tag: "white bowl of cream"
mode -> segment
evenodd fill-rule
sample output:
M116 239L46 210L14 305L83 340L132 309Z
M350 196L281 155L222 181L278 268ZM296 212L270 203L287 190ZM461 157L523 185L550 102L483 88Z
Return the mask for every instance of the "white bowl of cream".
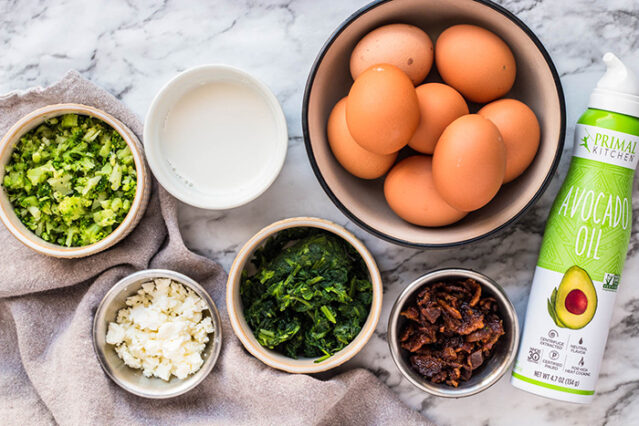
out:
M147 159L153 173L163 187L181 201L196 207L217 210L233 208L248 203L263 193L277 177L284 163L288 140L286 121L279 103L268 87L242 70L227 65L203 65L182 72L167 83L154 98L149 109L144 129L144 142Z

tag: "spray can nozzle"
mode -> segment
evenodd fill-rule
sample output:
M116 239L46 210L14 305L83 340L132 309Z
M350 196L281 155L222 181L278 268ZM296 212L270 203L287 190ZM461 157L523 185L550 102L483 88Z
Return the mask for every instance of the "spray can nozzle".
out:
M610 52L608 52L603 56L603 60L607 68L606 72L597 84L597 89L604 89L613 92L619 92L624 94L639 95L639 80L635 74L631 72L621 60L617 56Z
M589 107L628 115L636 117L639 117L639 79L617 56L608 51L602 58L607 68L605 73L598 82L590 97Z

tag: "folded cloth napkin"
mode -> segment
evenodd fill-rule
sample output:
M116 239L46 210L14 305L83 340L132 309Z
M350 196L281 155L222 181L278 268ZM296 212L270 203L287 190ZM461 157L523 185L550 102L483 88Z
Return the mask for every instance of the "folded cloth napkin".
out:
M402 404L393 393L368 371L361 369L352 370L325 381L309 376L288 374L271 369L245 352L231 329L224 303L226 272L212 260L192 253L185 247L177 225L177 202L155 182L154 189L145 217L128 237L113 248L95 256L73 260L54 259L37 254L19 243L4 228L0 229L0 246L3 250L0 280L0 420L4 424L217 424L428 424L425 419ZM179 271L199 281L211 295L220 310L224 339L221 355L211 374L195 389L181 396L167 400L149 400L132 395L115 385L103 372L93 351L91 333L93 315L103 296L113 284L126 275L145 268L164 268ZM70 102L88 104L104 110L119 119L139 136L143 125L122 103L75 72L70 72L59 82L48 88L37 88L0 97L0 134L4 134L13 123L32 110L49 104Z

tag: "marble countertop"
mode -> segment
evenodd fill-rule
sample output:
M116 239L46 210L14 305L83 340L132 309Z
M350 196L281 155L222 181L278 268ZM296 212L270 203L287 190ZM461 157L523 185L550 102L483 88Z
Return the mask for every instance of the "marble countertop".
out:
M565 151L558 172L544 196L524 218L496 237L467 247L427 252L403 248L381 241L349 222L331 202L317 182L307 160L300 123L302 97L308 71L321 45L342 20L367 2L360 0L221 0L213 1L99 0L0 0L0 93L55 82L69 69L77 69L82 75L112 92L143 118L154 94L170 77L189 67L206 63L226 63L243 68L268 84L278 97L286 115L290 134L288 158L279 178L263 196L244 207L221 212L207 211L181 205L180 224L188 247L219 262L228 270L237 249L260 228L282 218L303 215L321 216L346 226L365 242L375 255L383 274L385 290L382 320L369 345L345 367L362 366L371 370L411 406L440 424L496 425L525 424L575 425L592 424L620 425L635 422L639 407L639 287L635 282L639 275L639 227L635 219L629 254L618 296L595 402L583 407L544 399L513 388L506 377L490 389L472 398L448 400L424 395L401 377L392 361L385 340L386 322L392 303L404 286L425 271L444 266L461 266L479 270L503 284L522 319L545 222L552 201L566 173L570 155L574 124L585 107L591 89L603 71L601 56L609 49L625 59L632 68L639 70L639 0L502 0L498 1L524 21L538 35L550 53L561 76L567 103L567 130ZM634 215L639 214L639 191L635 182Z

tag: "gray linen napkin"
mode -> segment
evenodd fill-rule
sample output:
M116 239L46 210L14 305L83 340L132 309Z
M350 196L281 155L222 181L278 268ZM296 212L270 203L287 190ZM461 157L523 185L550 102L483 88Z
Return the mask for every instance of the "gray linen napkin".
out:
M177 224L177 202L156 183L145 217L131 234L114 248L92 257L76 260L59 260L38 255L20 244L4 228L0 227L0 386L0 422L15 424L186 424L425 424L427 420L402 404L393 393L368 371L356 369L324 381L310 376L286 374L269 368L245 352L230 327L224 301L226 273L217 263L190 252L184 245ZM221 356L212 373L195 389L182 396L162 401L147 400L127 393L109 380L99 365L92 348L91 329L93 315L102 297L117 280L137 270L146 268L166 268L182 272L201 282L215 301L222 317L224 340ZM122 103L75 72L70 72L59 82L48 88L37 88L0 97L0 134L4 134L12 124L25 114L39 107L54 103L73 102L95 106L117 117L138 135L142 134L142 124Z

